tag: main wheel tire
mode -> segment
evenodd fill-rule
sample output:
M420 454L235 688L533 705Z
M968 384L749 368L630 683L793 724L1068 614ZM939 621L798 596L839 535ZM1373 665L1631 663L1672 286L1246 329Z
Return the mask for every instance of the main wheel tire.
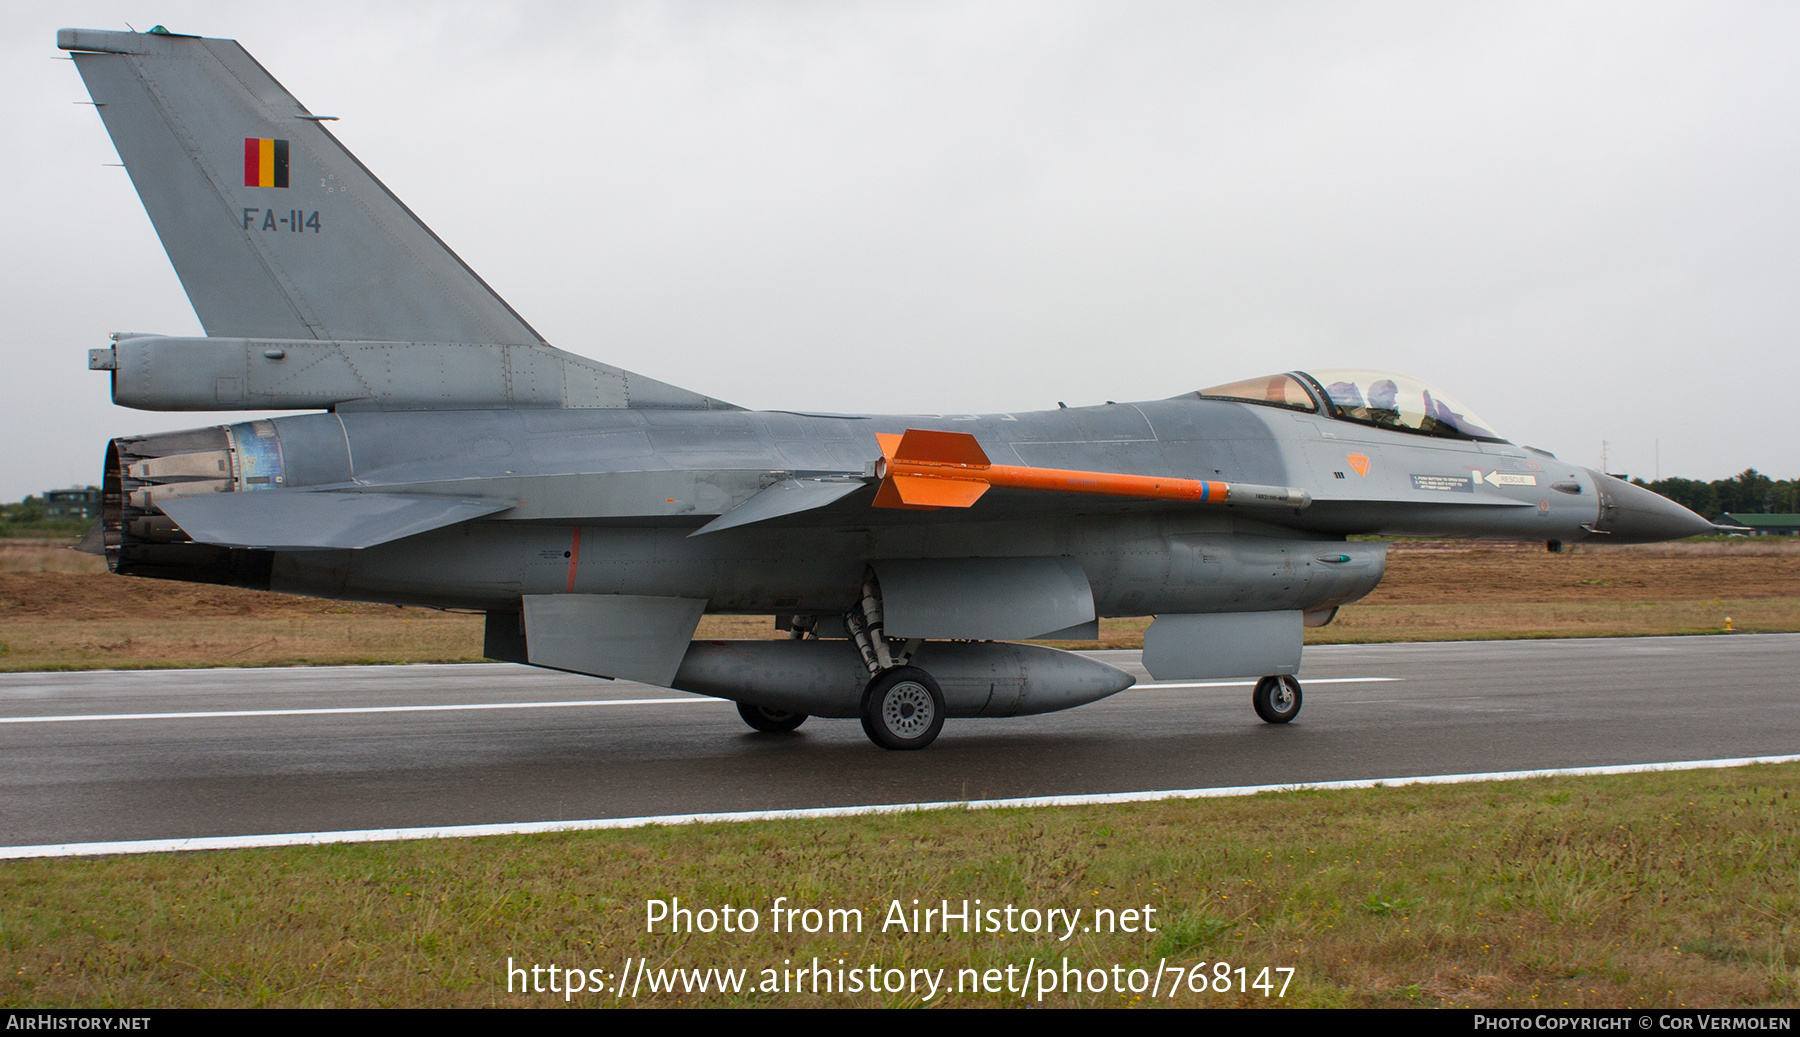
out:
M945 711L943 696L937 682L926 672L914 667L895 667L875 676L868 684L863 694L861 718L865 733L876 744L889 750L915 750L924 748L934 741L943 726Z
M791 732L799 727L808 718L808 714L784 711L740 702L736 705L740 716L751 728L761 732L778 733Z
M1253 692L1253 704L1256 712L1261 719L1272 724L1284 724L1293 720L1299 713L1302 703L1302 689L1296 678L1292 676L1267 676L1258 681Z

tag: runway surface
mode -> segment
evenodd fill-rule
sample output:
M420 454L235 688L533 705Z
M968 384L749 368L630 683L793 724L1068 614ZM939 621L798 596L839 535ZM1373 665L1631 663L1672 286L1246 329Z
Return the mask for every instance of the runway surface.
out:
M758 735L742 725L732 704L660 689L504 665L142 671L0 675L0 846L425 827L1320 782L1407 776L1621 765L1800 753L1800 634L1314 647L1305 650L1303 712L1291 726L1263 725L1250 709L1248 682L1221 686L1140 686L1093 705L1036 718L949 720L937 744L922 752L892 753L871 746L855 721L810 720L794 735ZM1102 658L1143 675L1136 652L1108 652Z

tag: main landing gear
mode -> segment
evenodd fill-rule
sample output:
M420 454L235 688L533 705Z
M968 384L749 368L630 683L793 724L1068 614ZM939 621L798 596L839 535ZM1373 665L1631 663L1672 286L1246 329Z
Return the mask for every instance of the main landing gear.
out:
M917 750L929 746L941 731L947 709L938 682L924 670L907 664L923 642L914 638L896 646L886 636L881 591L874 570L866 570L860 603L844 615L845 627L853 639L870 676L862 694L860 717L866 735L877 745L888 750Z
M861 600L843 616L844 626L856 646L869 677L861 694L859 714L866 736L877 745L888 750L918 750L929 746L942 731L947 709L939 683L925 670L908 664L923 642L917 638L894 642L885 636L880 587L872 569L865 574ZM739 702L738 713L751 728L765 732L789 732L799 727L808 715ZM812 618L790 627L790 638L800 640L815 632Z
M1258 681L1253 692L1253 705L1258 716L1266 722L1273 724L1284 724L1293 720L1299 713L1302 703L1302 690L1297 678L1288 675L1264 677Z
M808 718L808 714L791 712L738 702L737 708L741 718L752 728L759 732L776 733L784 733L794 731Z
M861 719L865 733L875 744L889 750L912 750L926 748L938 735L944 723L945 705L939 685L928 673L916 667L898 666L882 671L870 680L863 693Z

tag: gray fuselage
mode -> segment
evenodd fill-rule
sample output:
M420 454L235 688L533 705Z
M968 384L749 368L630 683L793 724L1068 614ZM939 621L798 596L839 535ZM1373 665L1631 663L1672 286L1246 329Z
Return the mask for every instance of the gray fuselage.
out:
M336 413L277 418L280 475L265 486L501 498L517 503L496 516L356 551L276 551L268 586L288 592L440 607L505 609L527 594L563 593L664 595L705 599L713 612L838 612L850 606L870 559L1070 556L1086 571L1098 615L1320 609L1354 600L1373 589L1382 572L1382 545L1341 542L1352 533L1580 541L1601 517L1595 474L1517 446L1407 434L1268 407L1189 398L1017 414L850 417L774 412L603 409ZM913 427L972 433L996 463L1306 487L1314 500L1306 509L1203 505L997 489L971 508L921 513L871 508L872 487L815 510L695 537L688 534L779 480L796 475L862 475L881 451L874 435ZM1481 478L1496 471L1516 478L1501 486ZM1324 541L1345 561L1320 561Z

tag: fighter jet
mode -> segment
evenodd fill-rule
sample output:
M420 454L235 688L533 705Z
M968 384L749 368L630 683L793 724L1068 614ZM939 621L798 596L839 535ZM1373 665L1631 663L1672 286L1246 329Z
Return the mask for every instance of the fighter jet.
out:
M870 740L890 750L927 747L948 718L1020 716L1072 708L1130 687L1132 675L1084 656L1022 641L1096 638L1099 617L1155 615L1144 636L1143 665L1157 679L1254 678L1253 709L1275 725L1299 714L1302 633L1373 590L1383 576L1386 545L1360 535L1638 543L1711 532L1708 521L1649 491L1508 440L1450 395L1402 375L1353 370L1280 373L1150 401L1018 413L879 415L753 411L551 347L237 43L157 31L61 30L57 45L70 52L207 335L200 338L121 334L89 355L89 368L110 373L113 402L146 411L303 410L311 413L112 440L105 452L103 550L113 573L485 613L488 658L683 689L734 701L751 728L788 732L810 717L859 718ZM773 615L786 640L694 641L706 613Z

